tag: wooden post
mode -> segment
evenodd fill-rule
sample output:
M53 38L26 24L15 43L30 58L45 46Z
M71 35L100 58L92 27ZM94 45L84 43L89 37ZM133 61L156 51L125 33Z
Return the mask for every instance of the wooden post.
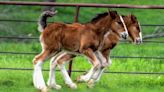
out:
M76 12L74 18L74 22L78 22L78 20L80 8L79 6L76 6ZM72 59L69 64L69 66L68 73L71 78L72 66Z
M47 10L51 11L55 11L55 7L53 6L45 6L43 9L43 11L47 11ZM53 3L57 1L55 0L43 0L46 2L52 2Z

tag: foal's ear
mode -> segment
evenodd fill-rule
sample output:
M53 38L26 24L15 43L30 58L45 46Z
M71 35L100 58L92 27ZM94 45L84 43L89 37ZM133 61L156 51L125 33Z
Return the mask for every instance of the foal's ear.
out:
M136 16L132 14L130 16L133 23L135 23L137 20Z
M111 11L109 12L111 17L114 19L116 18L118 14L117 11Z

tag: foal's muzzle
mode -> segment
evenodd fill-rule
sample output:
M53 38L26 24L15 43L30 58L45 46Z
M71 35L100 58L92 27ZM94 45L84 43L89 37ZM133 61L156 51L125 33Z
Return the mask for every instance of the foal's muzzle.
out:
M136 38L134 43L137 44L141 44L142 43L142 39L140 38Z
M121 34L121 38L126 39L128 38L128 33L126 32L122 32Z

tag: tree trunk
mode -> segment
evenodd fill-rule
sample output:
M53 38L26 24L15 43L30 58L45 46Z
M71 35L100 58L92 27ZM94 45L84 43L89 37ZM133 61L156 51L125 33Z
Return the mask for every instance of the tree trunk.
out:
M55 11L55 7L53 6L45 6L43 9L43 11L48 11L46 10ZM44 0L44 2L52 2L53 3L57 1L55 0Z

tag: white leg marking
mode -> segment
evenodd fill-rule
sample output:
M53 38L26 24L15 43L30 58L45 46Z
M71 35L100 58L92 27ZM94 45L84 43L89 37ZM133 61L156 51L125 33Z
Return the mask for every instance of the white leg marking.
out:
M74 83L73 82L69 76L64 64L60 65L58 64L59 69L60 69L65 81L65 82L70 88L75 89L77 88L77 85ZM56 62L62 57L67 54L69 54L65 51L64 51L62 52L61 52L53 62L52 64L52 68L55 66L53 65L58 63Z
M100 79L105 69L103 68L102 70L101 68L99 72L97 77L96 75L96 79L95 82L98 82Z
M57 61L64 55L67 53L64 51L62 51L56 55L51 59L50 63L50 67L49 78L47 83L49 87L54 88L58 90L61 89L61 86L56 83L55 70L57 65Z
M93 75L96 71L95 68L98 66L92 66L92 67L87 74L80 76L81 77L77 79L77 81L82 82L82 81L86 82L90 80ZM99 63L96 65L100 65L98 67L98 70L101 66L100 62L97 57L95 53L96 58L96 62ZM92 61L91 60L91 59L88 58L88 60Z
M94 80L96 80L96 82L100 80L101 77L103 72L105 69L103 69L105 68L101 69L97 72L96 70L97 74L92 78L98 78ZM112 61L109 57L108 61L108 65L109 67L112 63ZM97 76L96 77L96 75L97 75Z
M86 75L83 75L79 77L81 78L77 81L82 81L86 82L89 81L89 80L92 76L94 72L94 67L92 67Z
M60 70L61 70L62 73L64 78L65 82L70 88L75 89L77 88L77 85L76 84L72 82L71 78L69 76L64 64L60 65L58 65Z
M98 52L97 50L96 54L98 58L99 58L101 63L103 67L107 67L109 64L106 59L99 50ZM100 74L102 74L103 70L102 72L102 68L98 69L92 76L92 79L96 80L99 78ZM92 80L92 81L93 81L94 80Z
M58 90L61 89L61 86L56 84L55 70L57 65L57 64L58 63L54 62L56 57L55 55L51 60L50 63L50 67L49 78L47 83L49 87L54 88Z
M42 66L43 62L41 61L40 61L35 65L34 66L33 80L34 86L38 89L45 89L46 87L43 76L42 71Z
M99 50L98 52L97 50L96 54L98 58L99 58L102 65L104 67L108 66L108 63L106 59Z
M92 79L97 80L98 77L100 73L101 69L99 69L92 75Z

